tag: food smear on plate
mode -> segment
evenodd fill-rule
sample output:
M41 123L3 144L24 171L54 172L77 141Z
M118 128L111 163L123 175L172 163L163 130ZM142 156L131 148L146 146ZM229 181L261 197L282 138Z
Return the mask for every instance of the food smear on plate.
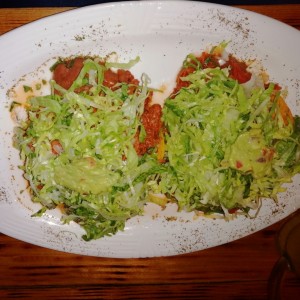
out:
M14 144L20 151L21 158L24 162L23 169L33 201L42 204L42 209L33 215L39 217L49 209L59 208L63 213L62 221L67 223L73 221L79 224L85 231L84 240L90 240L112 235L124 229L126 220L143 213L146 202L153 202L164 208L168 202L176 203L179 210L210 215L219 214L229 219L241 214L249 216L250 210L258 211L262 198L273 198L276 202L278 193L284 190L283 184L291 181L293 176L300 171L300 118L292 114L285 101L286 91L277 84L268 81L266 74L253 71L253 62L242 61L226 51L227 43L223 42L199 55L188 54L177 76L175 87L162 105L152 102L154 89L149 86L149 79L145 73L137 80L130 71L140 58L124 63L112 62L109 58L93 57L77 57L59 60L52 66L51 93L44 96L32 96L24 105L14 102L12 109L15 114L21 116L15 129Z

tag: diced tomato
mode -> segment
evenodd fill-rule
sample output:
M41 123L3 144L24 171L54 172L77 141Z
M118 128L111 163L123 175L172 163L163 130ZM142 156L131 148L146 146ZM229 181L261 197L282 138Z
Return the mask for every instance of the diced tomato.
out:
M37 187L38 190L40 190L45 186L42 184L38 184Z
M56 82L57 84L61 86L65 89L69 89L73 83L74 81L78 76L83 66L84 58L80 57L78 57L73 60L68 61L60 63L56 66L53 72L53 78Z
M36 151L35 150L35 146L34 148L33 143L31 140L31 142L27 144L27 145L32 152Z
M220 66L217 56L206 52L203 52L200 57L197 58L201 64L203 69L210 68L215 68Z
M239 61L237 59L230 55L229 57L228 64L230 67L230 77L236 80L241 84L246 82L250 80L251 78L251 73L247 71L247 65L245 62Z
M110 88L114 87L118 82L118 75L115 71L114 73L111 69L109 69L104 72L104 78L103 85Z
M56 140L51 141L51 150L54 155L58 155L62 153L64 149L63 148L59 140L56 139Z
M264 156L267 161L271 161L273 159L275 152L276 151L272 148L263 148L262 150L263 158Z
M238 208L230 208L232 209L228 209L228 212L231 214L233 214L237 212L238 210Z
M131 94L135 92L136 87L139 83L140 82L136 79L134 77L130 71L120 69L115 72L110 69L109 69L104 72L104 78L103 85L110 88L110 89L114 90L117 84L117 83L121 83L132 84L133 86L128 89L128 93Z
M84 92L88 93L92 86L93 85L86 85L82 86L78 88L75 89L74 92L80 94L78 93L82 93Z
M243 167L243 163L240 161L236 161L236 168L239 169Z

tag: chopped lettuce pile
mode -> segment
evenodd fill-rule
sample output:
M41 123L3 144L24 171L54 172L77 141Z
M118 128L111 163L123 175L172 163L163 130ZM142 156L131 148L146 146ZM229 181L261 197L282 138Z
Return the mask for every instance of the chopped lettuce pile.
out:
M268 88L260 87L254 87L250 90L246 90L244 86L228 76L228 68L208 68L204 69L200 67L194 72L184 78L191 83L187 88L182 88L173 99L167 99L164 105L163 119L168 132L166 139L169 172L163 174L159 183L159 187L163 193L170 193L177 201L180 209L191 211L196 210L207 212L219 212L227 215L231 212L239 210L246 213L252 208L257 208L261 198L266 197L276 199L276 195L283 190L282 183L290 181L292 176L299 171L300 146L300 117L284 119L279 104L282 99L279 92L274 90L275 84L269 84Z
M125 221L134 216L143 214L144 204L148 201L159 202L161 198L177 203L180 210L222 214L228 216L237 212L247 214L250 209L257 209L261 198L266 197L276 199L278 193L283 191L282 184L290 181L293 176L300 171L300 117L292 116L285 103L281 92L274 83L246 86L230 76L230 66L218 67L204 67L198 62L194 71L180 78L186 84L165 100L162 119L164 126L161 146L142 155L138 155L133 145L138 131L143 132L142 116L146 99L151 93L147 76L143 75L141 83L135 86L133 92L129 93L132 84L124 82L109 88L103 84L105 70L112 67L129 68L134 62L127 64L99 63L98 59L86 58L82 70L70 87L66 89L51 80L52 91L50 95L31 98L26 105L28 118L15 129L14 144L20 150L25 178L28 182L33 201L40 203L43 208L34 215L39 216L49 209L61 208L64 222L76 221L86 231L83 240L98 239L124 229ZM80 88L89 85L89 93L79 92ZM189 55L187 62L196 59Z
M113 234L124 228L126 220L136 215L141 214L149 192L145 183L150 175L159 173L162 168L156 159L149 156L138 157L133 146L133 140L138 128L141 124L140 119L149 90L147 86L148 78L144 75L141 85L137 86L133 95L128 93L129 85L124 83L116 87L114 91L102 85L103 81L103 72L108 69L105 65L101 66L95 61L87 59L84 64L83 70L68 91L52 82L52 89L60 91L59 95L53 92L48 96L30 98L28 105L28 121L16 129L15 142L25 163L23 167L26 179L29 183L32 194L32 201L42 203L43 209L36 215L40 215L48 209L59 207L64 212L64 222L75 221L85 229L86 233L82 238L89 240ZM75 89L86 84L85 79L87 73L97 73L97 81L89 79L92 95L74 93Z

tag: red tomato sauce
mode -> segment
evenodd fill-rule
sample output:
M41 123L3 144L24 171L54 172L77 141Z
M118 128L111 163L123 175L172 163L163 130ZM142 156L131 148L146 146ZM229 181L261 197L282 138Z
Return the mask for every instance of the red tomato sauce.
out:
M160 142L160 132L162 125L161 117L162 115L162 107L158 104L151 104L152 98L152 94L145 100L144 111L141 117L141 121L146 133L145 139L142 141L139 140L140 129L136 134L134 143L134 147L138 155L143 155L151 148L155 147ZM84 58L79 58L79 57L72 60L65 61L57 64L53 72L53 78L56 82L59 85L66 89L69 89L79 74L83 66ZM139 84L139 80L136 79L130 71L120 69L116 71L109 69L104 72L103 85L113 90L118 89L118 83L125 83L129 85L127 93L133 94ZM53 154L58 155L62 150L61 144L56 140L51 143ZM88 92L91 87L90 85L84 85L74 90L78 93L83 92Z
M182 80L182 78L187 76L192 73L196 71L196 65L195 67L191 66L187 67L183 67L179 72L176 79L176 85L173 91L172 95L174 95L182 88L187 87L191 84L190 83L189 81ZM204 52L198 57L196 57L200 64L202 69L209 68L213 68L220 67L219 61L217 56L206 52Z
M246 82L250 80L251 78L251 73L247 71L247 67L248 67L246 63L238 60L231 55L229 57L228 64L230 67L230 72L229 70L230 77L236 80L241 84Z
M80 57L75 58L75 59L62 62L56 65L53 71L53 78L56 82L59 85L65 89L69 89L72 85L75 80L78 76L80 72L83 67L84 58ZM118 70L115 72L109 69L104 72L104 76L103 85L113 90L118 88L117 83L125 83L130 85L128 91L129 95L134 93L139 82L137 79L135 79L131 72L127 70ZM91 85L84 85L79 88L75 89L75 93L87 92L91 89Z
M56 82L59 85L65 89L69 89L70 88L72 84L78 76L83 66L84 58L79 57L72 60L70 60L57 64L53 72L53 78Z
M179 72L176 79L176 85L172 93L172 95L174 95L182 88L187 87L191 84L190 83L189 81L183 81L182 78L183 78L194 72L195 72L196 69L192 67L188 67L186 68L182 68Z
M219 57L213 54L207 53L208 52L203 52L200 57L197 58L201 64L203 69L209 68L213 68L220 67L219 58Z
M149 149L155 147L159 143L160 139L160 131L162 127L162 123L161 119L162 115L162 107L158 104L151 104L152 95L147 98L145 102L144 111L141 117L141 121L146 132L146 136L144 140L140 142L139 138L140 130L138 130L136 134L134 143L134 147L138 155L142 155L146 153Z
M219 57L216 55L205 52L203 52L200 56L195 58L200 62L202 69L219 67L222 68L229 67L229 73L231 78L237 80L241 84L246 82L251 79L251 73L247 69L248 65L245 62L237 60L236 58L231 55L229 55L228 61L221 65L220 66ZM172 95L174 95L182 88L190 86L190 82L182 80L182 78L196 71L196 67L191 66L187 67L183 67L179 72L176 79L176 85L173 91Z
M109 69L104 72L104 78L103 85L110 88L110 89L114 90L117 88L117 84L120 83L125 83L131 85L133 85L129 87L128 94L133 94L136 88L136 87L139 83L139 81L134 77L130 71L126 70L118 69L116 73L110 69Z

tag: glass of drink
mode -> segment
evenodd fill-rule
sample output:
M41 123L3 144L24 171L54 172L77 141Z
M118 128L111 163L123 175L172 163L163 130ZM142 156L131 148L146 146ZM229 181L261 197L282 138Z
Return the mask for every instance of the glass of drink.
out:
M270 300L278 300L282 299L281 287L282 287L286 273L290 271L294 272L295 276L297 276L300 284L300 210L298 210L284 223L278 232L276 238L276 242L278 250L281 256L280 257L274 266L269 279L268 286L268 294Z

